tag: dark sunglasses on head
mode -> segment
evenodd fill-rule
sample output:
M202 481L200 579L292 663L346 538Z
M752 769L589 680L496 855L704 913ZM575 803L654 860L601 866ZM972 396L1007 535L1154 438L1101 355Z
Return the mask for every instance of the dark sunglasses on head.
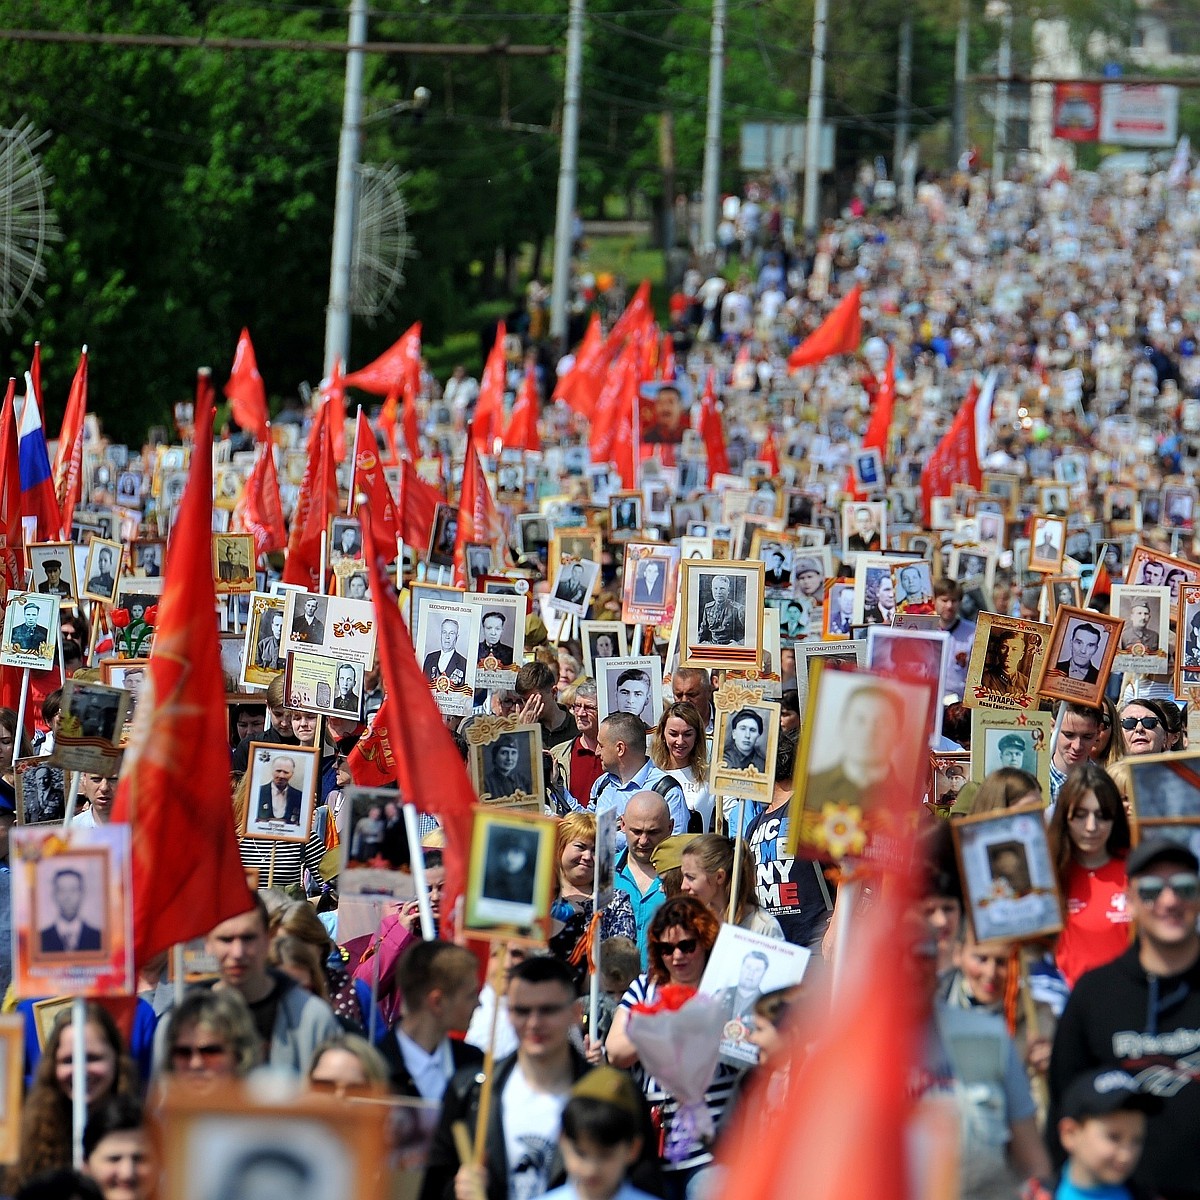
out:
M1200 877L1190 872L1183 872L1165 878L1161 876L1145 876L1137 878L1134 882L1135 889L1140 900L1148 904L1155 903L1168 885L1180 901L1190 902L1200 898Z
M1158 717L1154 716L1148 716L1139 718L1129 717L1124 717L1120 719L1120 724L1123 730L1132 731L1140 725L1147 730L1154 730L1160 727L1160 721Z
M687 938L676 942L659 941L655 943L656 952L663 958L669 957L676 951L686 956L693 954L698 946L698 938Z

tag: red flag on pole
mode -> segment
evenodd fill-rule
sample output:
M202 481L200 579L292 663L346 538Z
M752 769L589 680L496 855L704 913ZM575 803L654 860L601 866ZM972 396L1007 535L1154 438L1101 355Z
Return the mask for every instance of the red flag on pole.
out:
M406 390L403 401L403 430L407 456L414 462L418 461L421 456L421 450L418 417L416 409L417 397L415 393Z
M449 940L453 932L455 908L466 886L473 808L477 799L460 756L419 665L399 609L396 592L386 572L386 550L378 538L369 505L358 506L371 591L378 624L378 656L387 698L403 698L403 719L387 723L387 747L393 759L401 800L438 819L445 833L444 860L446 875L442 899L440 937ZM474 455L473 447L468 444L468 462ZM379 729L381 712L376 715L375 729Z
M132 825L135 958L139 965L173 944L201 936L221 922L253 906L239 853L229 792L230 755L218 631L213 615L216 600L210 560L212 520L212 407L209 403L196 411L194 448L189 475L165 563L164 584L153 647L113 806L113 821Z
M492 546L494 554L493 560L497 565L509 559L503 524L498 513L473 440L468 436L454 550L453 583L455 587L466 587L468 582L465 559L466 545L470 542L485 542Z
M558 380L552 396L553 400L562 400L574 411L586 419L591 419L604 382L604 378L609 362L601 332L599 314L593 313L583 340L577 350L573 366Z
M41 371L41 346L40 341L35 341L30 368L30 376L32 380L32 394L35 399L38 413L43 427L45 426Z
M503 437L503 447L540 452L541 442L538 432L538 420L539 408L536 378L532 368L527 368L519 391L511 412L509 423Z
M421 478L412 462L405 458L401 463L398 514L401 536L406 545L422 552L428 547L438 505L445 502L445 497L440 491Z
M701 403L699 422L699 431L706 447L708 482L710 487L715 474L728 472L729 466L721 414L717 406L714 373L711 368L707 375Z
M239 337L229 380L223 392L230 401L232 417L241 428L253 434L256 441L269 441L270 437L268 426L269 415L263 379L257 367L256 357L248 329L243 328Z
M769 467L772 476L777 476L780 472L779 458L774 436L773 428L769 427L761 447L759 456Z
M893 418L895 399L895 380L894 347L889 347L888 356L883 380L877 389L871 414L862 442L863 450L876 449L880 451L882 461L886 466L890 427ZM846 491L851 493L855 499L864 499L864 494L855 485L853 472L847 469Z
M503 401L506 378L506 363L504 349L506 334L505 322L500 321L497 326L495 340L484 368L473 418L473 437L486 455L493 452L494 439L499 436L503 415Z
M856 284L816 330L789 355L788 367L791 372L805 366L812 365L837 354L852 353L858 349L862 334L862 324L860 308L861 286Z
M345 460L345 427L346 417L345 384L340 357L335 357L329 381L321 389L321 396L328 401L330 410L329 421L332 450L337 464Z
M396 464L399 460L399 455L396 439L396 428L399 409L399 391L392 391L387 396L380 412L379 425L384 434L386 446L385 464L390 466Z
M22 506L15 410L15 379L10 378L0 414L0 579L1 599L11 589L20 589L23 585L22 538ZM21 670L13 668L18 677Z
M982 476L976 448L975 411L979 393L978 381L973 381L965 401L958 411L950 427L928 459L920 477L923 523L929 528L932 498L952 495L954 483L966 483L977 489L981 488Z
M659 361L659 378L664 382L675 382L677 374L673 335L668 330L662 337Z
M323 591L320 575L320 552L322 535L327 531L329 518L339 510L338 493L330 427L330 405L324 402L316 414L307 444L307 461L292 522L282 580L287 583L299 584L313 591Z
M605 346L606 356L610 361L625 340L637 333L641 332L653 322L653 315L650 305L650 280L643 280L606 339Z
M368 365L346 375L342 381L345 386L358 388L376 395L386 396L393 391L416 396L420 393L421 322L416 322L388 349Z
M255 540L256 556L261 556L284 548L288 541L272 444L268 442L261 446L259 455L252 469L237 510L243 530L252 534Z
M396 781L396 766L390 730L394 707L386 693L381 705L369 718L367 730L358 740L346 758L346 768L355 784L364 787L383 787Z
M356 450L351 487L355 500L363 493L376 521L377 538L384 547L393 551L393 559L400 525L395 502L383 476L375 436L361 408L357 414Z
M640 380L641 358L640 340L635 338L627 342L609 370L592 416L589 438L589 454L592 462L609 462L621 414L625 411L629 390L636 392Z
M626 372L623 389L619 400L609 457L621 477L623 489L632 489L637 487L637 466L640 460L640 445L641 423L639 397L639 382L635 373Z
M73 521L73 514L80 497L82 470L82 457L88 386L88 352L86 344L82 349L70 390L60 431L53 467L54 484L61 515L61 528L69 536Z

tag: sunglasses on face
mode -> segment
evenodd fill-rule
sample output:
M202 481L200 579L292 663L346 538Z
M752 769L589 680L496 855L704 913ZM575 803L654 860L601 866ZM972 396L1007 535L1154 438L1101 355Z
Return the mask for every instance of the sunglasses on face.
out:
M215 1044L185 1045L174 1045L171 1050L171 1057L175 1062L188 1063L196 1056L205 1061L216 1059L226 1054L227 1048L224 1044Z
M696 952L698 945L698 938L688 938L675 942L660 941L655 943L656 952L665 959L670 957L677 952L687 957Z
M1155 716L1148 716L1139 718L1131 717L1121 717L1120 724L1123 730L1130 731L1135 729L1140 725L1147 730L1154 730L1160 727L1160 720Z
M1154 904L1169 885L1179 901L1190 902L1200 899L1200 877L1190 872L1184 872L1167 877L1155 876L1147 876L1136 879L1134 886L1139 899L1146 904Z

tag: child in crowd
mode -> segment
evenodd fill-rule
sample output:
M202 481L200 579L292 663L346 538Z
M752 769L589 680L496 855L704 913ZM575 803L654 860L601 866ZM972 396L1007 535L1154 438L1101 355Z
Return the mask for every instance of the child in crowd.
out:
M644 1113L641 1097L628 1074L613 1067L598 1066L583 1076L573 1086L561 1120L560 1149L569 1182L545 1194L544 1200L652 1200L651 1196L627 1183L627 1173L641 1154Z
M1133 1076L1114 1066L1084 1073L1064 1093L1058 1127L1060 1140L1068 1155L1054 1200L1133 1200L1134 1194L1125 1185L1137 1167L1145 1137L1147 1118L1161 1110L1162 1101L1142 1091Z

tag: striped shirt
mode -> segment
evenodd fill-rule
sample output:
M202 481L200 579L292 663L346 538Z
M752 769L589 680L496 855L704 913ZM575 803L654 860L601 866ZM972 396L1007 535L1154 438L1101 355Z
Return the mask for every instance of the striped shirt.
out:
M252 838L239 839L239 850L244 867L257 869L259 873L258 888L268 887L283 888L302 884L304 867L318 883L322 879L320 868L326 849L323 836L315 827L305 843ZM272 867L272 851L274 847L274 862Z
M712 1081L705 1093L705 1100L715 1131L719 1133L726 1110L737 1086L742 1071L719 1061ZM641 1086L647 1103L654 1107L661 1106L661 1127L665 1138L669 1132L672 1121L679 1107L678 1102L638 1062L631 1070L634 1081ZM712 1162L711 1141L692 1141L678 1162L660 1161L663 1172L688 1170ZM622 997L620 1007L628 1011L636 1004L653 1003L657 995L657 985L649 980L645 973L635 979Z

